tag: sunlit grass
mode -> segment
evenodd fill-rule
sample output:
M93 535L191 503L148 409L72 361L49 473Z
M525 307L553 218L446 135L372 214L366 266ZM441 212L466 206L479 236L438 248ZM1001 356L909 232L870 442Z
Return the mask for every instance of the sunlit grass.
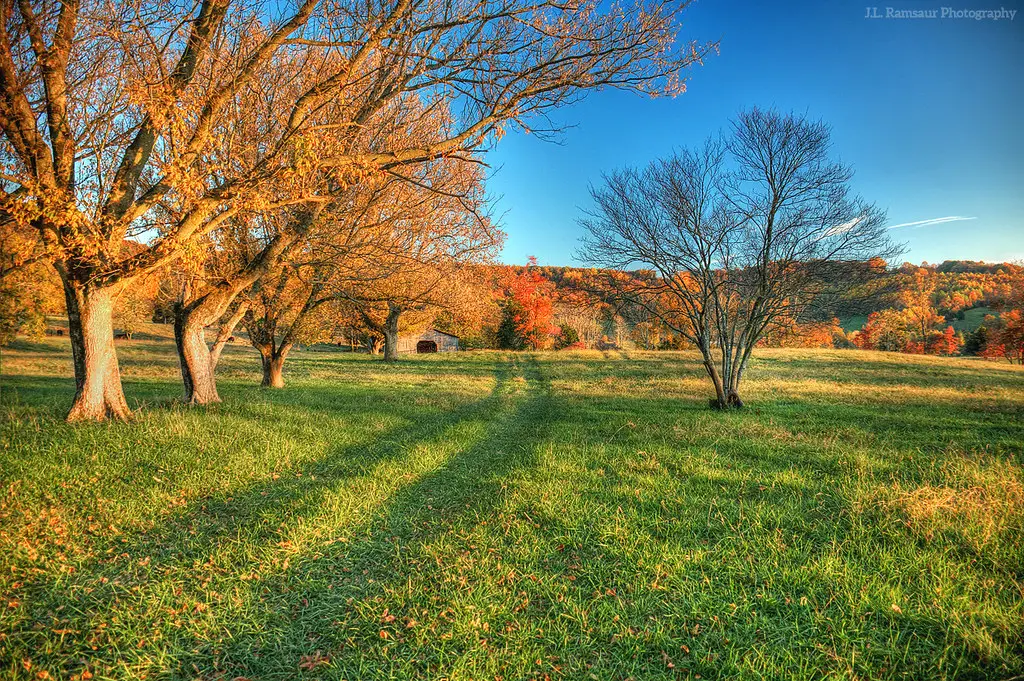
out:
M260 390L256 356L242 346L230 348L222 365L222 405L200 410L180 406L176 362L160 326L150 336L120 346L126 392L138 415L128 424L68 426L61 422L72 389L66 340L20 341L4 352L0 421L0 674L13 678L280 678L615 679L736 678L1007 679L1024 673L1024 371L1001 364L859 352L778 350L761 351L749 371L743 413L707 410L708 388L691 353L591 352L526 355L482 353L410 358L396 366L345 353L304 351L289 360L284 391Z

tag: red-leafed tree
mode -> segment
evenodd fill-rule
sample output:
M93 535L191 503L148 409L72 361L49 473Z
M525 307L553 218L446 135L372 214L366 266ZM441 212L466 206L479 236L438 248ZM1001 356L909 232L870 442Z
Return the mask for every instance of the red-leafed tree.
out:
M1001 327L995 335L995 342L1002 350L1002 356L1006 358L1012 363L1024 364L1024 315L1020 309L1005 311L1000 317Z
M986 359L1000 359L1006 357L1006 349L1004 345L1000 343L994 338L990 338L981 351L980 356Z
M959 340L956 335L955 329L951 326L947 326L944 332L940 335L935 336L929 346L928 350L929 354L944 355L954 355L958 353L961 345Z
M553 324L554 308L553 303L554 285L535 270L537 263L536 258L531 256L525 269L517 272L509 271L502 280L501 284L505 297L502 320L498 330L498 339L500 347L508 349L541 349L546 347L552 342L552 335L559 330Z

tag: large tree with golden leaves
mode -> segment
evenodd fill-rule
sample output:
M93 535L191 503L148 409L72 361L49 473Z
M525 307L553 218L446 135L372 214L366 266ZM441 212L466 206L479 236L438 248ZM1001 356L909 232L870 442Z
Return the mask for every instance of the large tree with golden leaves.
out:
M68 420L128 416L112 336L112 301L118 290L144 274L205 247L207 236L240 212L315 202L302 181L306 174L338 170L337 182L354 173L399 172L406 164L462 155L494 139L507 125L526 126L590 88L613 86L654 93L678 93L682 69L699 60L706 48L676 43L679 16L686 3L672 0L610 6L591 0L567 3L544 0L375 0L351 5L309 0L275 3L250 0L203 0L192 5L159 0L120 4L105 0L1 0L0 5L0 169L3 218L38 236L41 256L54 261L64 285L71 329L77 391ZM370 127L409 97L417 97L428 115L441 106L449 117L441 137L421 143L403 137L375 146L335 144L340 132ZM247 103L263 98L279 113L267 121L248 116ZM277 76L297 72L304 74L301 88L291 88ZM228 157L206 155L227 138L233 147ZM138 253L125 253L121 244L131 237L146 244ZM267 184L275 186L269 197L260 192Z

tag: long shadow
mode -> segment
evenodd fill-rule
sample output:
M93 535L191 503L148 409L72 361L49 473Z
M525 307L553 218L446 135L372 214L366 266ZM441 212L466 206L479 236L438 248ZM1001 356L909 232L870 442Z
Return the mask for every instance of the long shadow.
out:
M123 600L128 592L144 588L150 575L187 574L197 566L208 563L213 574L245 575L253 570L252 556L241 556L237 565L212 565L217 547L242 539L264 551L282 539L282 526L273 520L313 517L331 490L361 475L407 458L415 447L465 423L479 421L502 407L506 400L513 367L508 361L501 361L490 370L496 382L489 396L449 413L435 414L418 422L382 434L372 442L362 442L334 450L286 476L258 480L249 485L195 499L152 526L126 531L94 547L92 559L78 566L75 574L54 579L49 574L27 581L22 592L28 608L26 621L47 622L66 604L69 594L77 594L78 608L62 615L63 628L83 635L61 637L62 660L89 660L91 664L111 654L110 663L123 664L125 651L95 650L85 636L90 630L90 613L102 613ZM31 657L30 630L10 631L0 651L14 659L20 654ZM124 562L133 560L146 556L146 568L125 572ZM181 675L190 677L191 671L182 668ZM193 584L184 584L179 590L192 588Z
M250 652L255 649L292 649L311 653L315 650L334 651L334 663L329 672L344 678L389 677L388 668L401 667L405 676L435 677L458 653L456 643L439 650L426 645L404 646L401 661L375 657L380 650L346 650L347 641L360 638L380 641L381 624L375 603L393 589L401 588L411 569L428 578L435 595L451 590L443 571L427 570L433 544L463 539L479 523L494 519L517 472L536 464L536 445L545 441L552 416L551 391L534 360L516 357L525 381L497 394L506 403L485 426L482 435L467 448L448 457L442 465L395 491L372 517L347 533L346 538L317 547L316 552L294 558L283 572L262 582L260 590L252 592L245 607L254 609L252 626L232 632L230 645L221 646L215 669L209 668L215 653L209 648L180 659L182 670L195 666L205 670L262 678L289 674L278 657L255 661ZM424 628L431 627L431 616L415 615L425 621ZM329 615L332 625L324 626Z
M291 656L322 654L325 676L348 678L442 678L461 668L479 677L526 678L561 669L570 676L595 674L600 678L673 678L665 663L665 651L688 650L680 670L711 677L747 672L739 658L722 650L813 643L824 648L806 652L819 668L830 668L829 635L812 633L829 619L860 628L864 637L890 636L888 645L862 651L859 641L841 642L839 653L853 651L862 658L857 672L870 676L885 668L899 668L900 655L913 650L913 661L901 670L917 677L929 674L930 651L947 643L979 674L996 671L940 627L882 617L862 623L840 603L833 603L833 584L824 574L777 573L770 560L795 551L807 564L830 564L838 546L851 546L842 559L870 564L883 539L862 550L852 546L852 513L847 501L830 486L832 477L808 476L804 484L776 487L766 494L750 482L685 472L676 474L685 496L667 506L660 493L643 499L630 489L639 482L606 474L598 485L573 487L582 507L619 510L617 514L569 518L516 495L521 473L537 464L537 447L551 442L554 430L575 419L562 400L553 398L533 363L523 368L531 384L520 404L491 423L484 438L413 484L399 489L351 538L304 555L248 597L259 604L251 626L235 629L212 670L263 678L288 674L279 657L254 661L251 650L292 651ZM627 543L677 548L676 563L639 564L634 551L606 540L624 522ZM525 517L536 531L521 539L534 549L519 549L514 538L480 529L507 522L520 522ZM567 640L544 638L544 627L592 608L591 623L569 628ZM817 469L810 451L806 461L772 461L762 472ZM719 469L726 474L746 453L724 441ZM207 670L215 651L209 647L182 661ZM526 646L543 666L506 669L505 664L524 665L518 653ZM722 599L722 590L750 598L738 613ZM768 641L754 609L772 620L776 641ZM700 564L677 563L684 550L708 554ZM599 446L606 440L592 430L578 445ZM780 534L765 528L745 529L752 517L769 524ZM771 544L778 535L792 547L778 550ZM811 608L788 603L807 597ZM487 580L477 597L475 579ZM794 641L776 640L785 631ZM652 620L672 623L652 628Z
M489 375L489 365L499 353L464 353L429 355L404 355L396 363L387 363L377 357L348 353L324 353L311 351L296 354L288 360L288 369L293 377L304 377L316 372L326 375L342 375L349 378L362 377L383 373L415 375L427 377L440 374L455 373L461 376L482 377Z
M573 445L593 449L613 441L620 466L649 442L618 422L629 417L667 427L676 422L679 400L588 396L586 415L571 411L576 397L553 396L542 368L530 357L518 356L492 370L496 385L490 396L464 408L385 433L378 449L364 443L337 449L302 468L302 477L260 482L211 497L179 511L150 530L109 547L134 556L153 555L147 570L180 589L167 603L189 600L211 610L150 614L153 625L178 617L183 629L156 643L168 678L290 678L298 675L301 656L308 656L306 673L331 678L440 678L473 654L476 677L530 678L567 664L565 678L672 678L684 670L710 678L742 673L719 656L729 646L783 648L813 659L813 668L829 668L826 653L799 647L833 642L832 625L854 626L865 641L874 627L895 637L891 646L857 653L865 679L900 664L894 653L907 649L918 667L902 667L908 678L926 678L935 648L949 640L942 623L903 621L886 612L854 623L849 611L831 601L832 586L823 575L775 575L755 550L749 562L736 548L746 540L770 540L772 533L743 534L742 525L763 502L766 523L773 522L808 562L827 556L851 537L851 510L833 488L839 470L833 456L807 447L742 447L738 436L718 442L720 476L702 475L668 461L663 465L678 480L682 498L633 494L644 473L609 469L596 483L573 486L580 507L595 510L595 518L569 517L515 492L537 471L538 449L573 425ZM274 548L288 528L314 520L330 503L331 491L377 466L409 462L409 477L368 508L368 516L292 553ZM95 563L77 581L95 590L76 604L83 613L60 628L88 630L89 612L115 607L125 610L124 599L152 605L160 593L131 594L149 588L147 571L105 588L91 582L120 570ZM628 540L710 555L694 566L638 564L633 552L606 542L620 523ZM823 428L857 429L883 437L898 437L901 415L868 406L844 405L843 413ZM124 634L96 652L69 633L59 656L103 660L130 668L154 653L122 647ZM802 496L771 499L752 482L729 479L730 472L760 470L767 476L795 469L806 474ZM721 597L733 591L768 594L765 599L739 606L788 624L792 638L767 639L758 621L723 623L736 614ZM408 452L417 446L430 446L465 427L480 435L424 473L416 473ZM591 625L579 625L572 642L545 639L543 632L505 630L574 616L592 607ZM931 430L921 442L923 451L939 448L962 429L981 424L984 414L967 411L961 421ZM67 600L65 580L34 605L35 623L48 625L47 613ZM528 645L545 664L535 669L500 669L518 645ZM512 537L480 530L507 522L544 556L538 559ZM675 594L705 578L733 580L726 588L716 580L691 599ZM667 428L655 442L668 450L701 446L675 439ZM993 662L974 659L968 678L999 674ZM330 401L298 395L295 409L330 409ZM475 607L490 630L472 635L464 629ZM243 539L258 551L218 553L217 548ZM860 549L865 565L879 567L870 553L889 539L879 539ZM22 631L18 645L25 650L42 635ZM416 586L422 609L404 611ZM809 595L815 610L783 601ZM477 598L475 576L492 580ZM677 672L667 668L661 654L672 653ZM787 414L785 405L768 406L766 414ZM609 583L594 582L596 572L613 575ZM507 584L493 578L501 569L510 575ZM682 645L690 647L686 663L679 660ZM652 620L668 622L659 635ZM704 635L685 634L697 623ZM996 423L1005 435L1021 432ZM1007 635L1007 649L1020 653Z
M322 381L317 383L314 390L307 389L301 376L279 392L259 388L255 372L249 381L230 373L217 381L223 404L195 407L181 404L181 382L173 378L140 378L124 377L122 381L126 395L133 410L140 415L162 412L215 413L225 410L239 416L266 416L258 411L270 405L276 409L301 408L318 412L335 413L350 407L341 396L365 389L366 385L352 380L360 377L359 372L341 373L334 367L334 374L340 379L336 386L324 385ZM0 407L30 412L34 418L53 422L52 426L60 428L74 392L74 378L33 375L3 375L0 390ZM422 388L414 385L391 385L381 396L383 400L401 403L423 397ZM493 376L494 370L489 364L474 374L479 377ZM445 376L442 372L421 371L424 376ZM364 375L379 378L379 374L367 369Z

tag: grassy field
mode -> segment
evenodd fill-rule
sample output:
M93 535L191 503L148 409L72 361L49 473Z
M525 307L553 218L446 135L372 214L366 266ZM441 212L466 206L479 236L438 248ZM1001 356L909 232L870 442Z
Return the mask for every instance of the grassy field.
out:
M957 331L973 331L983 324L985 316L991 314L999 314L994 310L987 307L979 307L966 310L963 320L953 320L952 324Z
M19 341L3 352L0 441L0 677L31 679L596 679L1012 679L1024 672L1024 371L1002 363L847 351L762 350L750 370L743 413L707 410L708 387L693 356L685 353L469 354L413 357L391 367L361 355L305 351L288 360L285 391L259 390L256 355L240 347L230 348L222 366L221 405L201 410L180 406L176 359L166 338L119 341L127 395L139 413L130 424L68 427L60 421L71 395L66 340Z
M993 314L999 314L990 307L976 307L965 311L964 319L960 320L949 316L949 323L953 326L955 330L963 332L972 332L982 325L986 315ZM868 315L857 315L842 319L840 325L843 330L847 332L858 331L862 329L868 318Z

